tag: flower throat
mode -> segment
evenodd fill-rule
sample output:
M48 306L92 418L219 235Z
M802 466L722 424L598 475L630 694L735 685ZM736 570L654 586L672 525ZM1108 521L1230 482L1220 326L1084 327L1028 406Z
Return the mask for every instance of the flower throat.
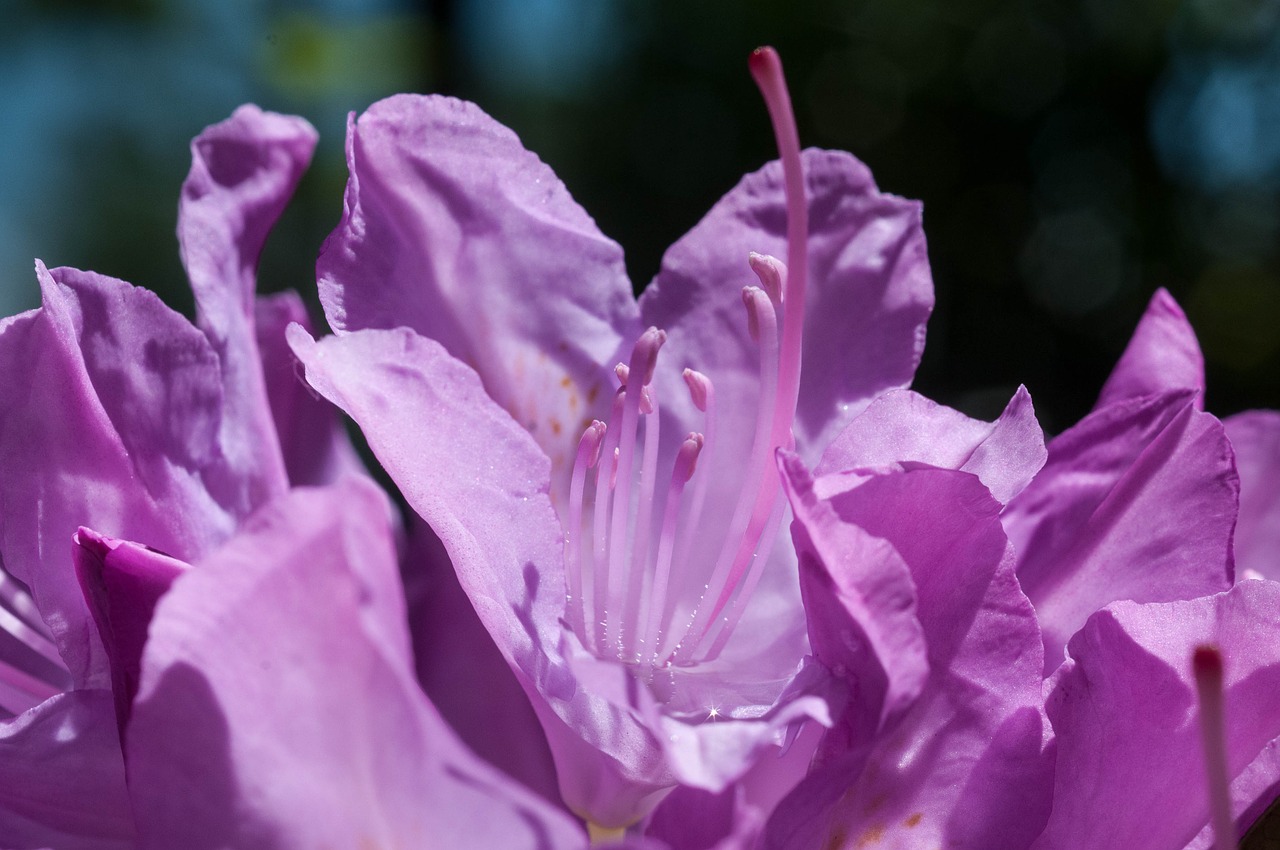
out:
M736 626L762 574L785 510L774 459L778 448L790 448L799 388L807 263L808 216L797 131L779 56L768 46L753 52L749 66L768 108L782 162L787 216L787 262L752 252L748 261L760 284L742 289L747 330L759 349L759 388L754 430L741 487L711 569L695 600L672 599L672 571L688 565L695 538L701 533L709 479L719 471L698 466L716 444L716 393L711 377L688 367L682 373L690 399L702 418L702 429L683 436L669 470L659 471L660 399L652 382L666 332L650 327L635 343L628 362L615 367L620 384L607 423L594 419L582 433L571 476L566 539L567 620L582 642L599 657L611 657L645 668L694 665L716 659Z

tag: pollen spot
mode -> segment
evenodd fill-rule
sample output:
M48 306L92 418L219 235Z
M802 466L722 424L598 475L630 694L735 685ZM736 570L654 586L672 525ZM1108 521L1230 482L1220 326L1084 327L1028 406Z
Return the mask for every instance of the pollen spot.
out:
M882 840L885 831L883 825L877 825L869 828L860 835L855 846L858 848L865 848L877 844Z
M912 828L918 826L923 817L923 812L916 812L907 817L904 821L905 826Z
M572 385L572 379L566 374L560 381L560 386L565 389L569 389Z
M888 795L885 793L880 793L871 798L866 805L864 811L866 815L871 815L883 807L888 800Z
M550 426L554 435L559 436L562 432L563 428L561 423L556 417L551 417L549 421Z

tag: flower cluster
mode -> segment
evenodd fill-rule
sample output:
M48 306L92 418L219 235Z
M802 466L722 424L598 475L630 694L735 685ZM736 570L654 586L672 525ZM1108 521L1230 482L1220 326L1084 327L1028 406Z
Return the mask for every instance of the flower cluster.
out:
M1047 443L1023 388L994 423L974 420L910 391L934 295L918 204L880 192L865 166L847 153L800 149L777 54L762 48L750 62L774 123L781 159L746 177L667 253L658 276L636 300L621 255L546 166L475 105L441 97L393 96L349 122L344 213L317 260L318 291L331 334L315 337L297 295L255 297L255 260L310 158L316 135L304 121L245 107L197 137L179 209L180 250L198 306L194 325L146 291L98 274L36 266L44 304L0 326L0 848L574 848L606 844L639 850L806 850L810 848L1217 848L1263 839L1280 778L1280 413L1253 411L1221 421L1203 410L1204 364L1188 320L1167 293L1158 291L1089 415ZM372 482L337 412L346 412L407 504L405 514Z

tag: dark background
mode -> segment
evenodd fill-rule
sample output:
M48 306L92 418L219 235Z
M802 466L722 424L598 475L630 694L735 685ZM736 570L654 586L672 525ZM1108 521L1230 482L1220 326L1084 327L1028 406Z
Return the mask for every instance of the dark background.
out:
M5 315L38 303L31 258L108 273L157 290L176 308L191 311L173 235L178 188L187 169L189 138L245 101L306 116L322 134L315 164L263 257L262 289L292 287L314 295L314 254L340 213L345 115L396 91L443 92L478 101L553 167L606 233L624 245L633 279L642 285L655 273L663 250L746 172L774 155L767 117L745 67L750 49L771 42L785 58L803 143L850 150L870 164L882 189L922 200L938 301L917 388L970 413L993 416L1019 382L1028 384L1045 427L1057 432L1086 412L1153 290L1164 285L1188 311L1208 356L1209 409L1224 415L1249 407L1280 407L1280 4L1239 0L524 0L275 0L0 0L0 307Z

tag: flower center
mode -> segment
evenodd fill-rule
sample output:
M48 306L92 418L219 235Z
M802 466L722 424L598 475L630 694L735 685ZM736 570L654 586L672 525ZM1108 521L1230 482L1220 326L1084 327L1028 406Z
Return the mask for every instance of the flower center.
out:
M748 332L759 347L759 389L752 445L746 459L733 458L734 470L699 470L699 457L710 456L717 439L715 391L709 376L688 368L682 374L692 402L702 417L701 430L685 434L668 469L659 472L661 403L652 380L667 333L651 327L636 341L628 363L615 367L620 383L607 423L594 419L582 434L571 477L566 539L567 620L577 635L592 652L646 668L696 665L718 657L740 619L762 573L785 510L773 457L780 447L790 447L799 386L806 272L807 210L796 130L779 58L771 48L754 52L750 66L767 104L781 155L787 208L787 261L752 253L748 262L761 283L742 290ZM705 525L724 529L715 558L695 598L679 600L671 594L673 569L690 568L689 555ZM702 523L709 479L737 473L746 468L728 523Z

